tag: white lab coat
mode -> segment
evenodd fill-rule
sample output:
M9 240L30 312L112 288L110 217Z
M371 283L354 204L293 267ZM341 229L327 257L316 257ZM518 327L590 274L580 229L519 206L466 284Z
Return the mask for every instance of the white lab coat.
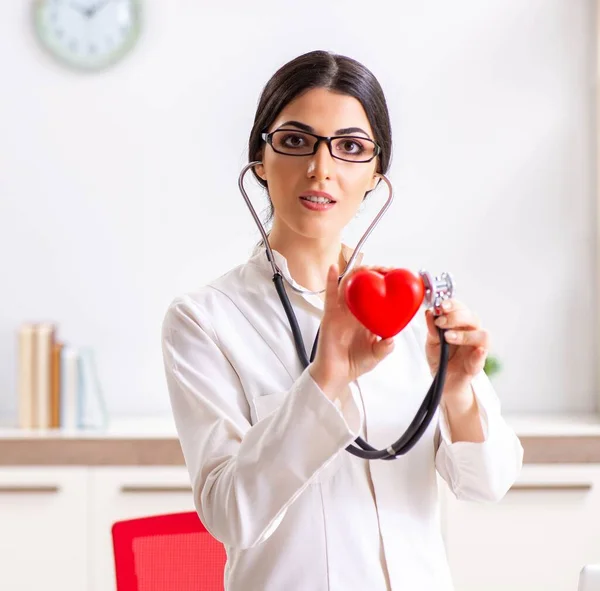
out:
M451 442L449 428L440 410L422 438L409 453L392 461L366 461L355 457L344 450L359 434L377 448L387 447L405 431L433 380L424 355L425 327L422 310L396 338L394 353L350 386L354 396L343 406L327 399L298 359L288 322L272 281L272 272L263 247L257 247L249 260L202 288L172 300L163 323L163 357L175 424L193 486L195 506L205 527L226 546L228 560L225 571L226 591L448 591L453 589L440 528L436 469L459 499L494 502L502 498L520 472L523 450L517 437L501 417L498 398L484 372L472 381L486 438L483 443ZM317 296L301 295L287 288L309 355L323 312L323 301ZM291 282L285 258L275 251L277 264ZM482 529L481 536L494 535Z

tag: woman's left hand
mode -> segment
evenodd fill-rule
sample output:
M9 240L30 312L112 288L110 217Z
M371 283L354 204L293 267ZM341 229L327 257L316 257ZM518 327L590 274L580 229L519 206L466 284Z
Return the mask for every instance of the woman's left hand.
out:
M481 324L477 316L463 304L455 299L450 299L443 302L440 316L435 319L432 310L427 309L425 314L427 323L428 331L426 342L426 357L433 376L437 373L440 355L440 341L437 327L447 330L445 337L446 341L450 344L448 364L443 396L446 399L470 394L470 384L475 375L482 371L489 349L489 335L487 331L481 328Z

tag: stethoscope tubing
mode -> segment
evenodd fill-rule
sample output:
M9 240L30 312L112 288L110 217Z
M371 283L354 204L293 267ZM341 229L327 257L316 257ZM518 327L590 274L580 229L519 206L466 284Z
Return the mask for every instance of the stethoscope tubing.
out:
M413 420L399 439L385 449L379 450L373 447L359 436L354 441L358 447L351 444L345 448L349 453L366 460L384 459L391 460L405 454L412 449L423 435L434 418L441 400L446 377L449 352L449 345L444 338L445 330L437 327L440 343L440 358L437 372L429 389ZM317 331L309 359L307 354L297 319L290 302L283 281L283 276L276 263L269 243L267 234L244 188L243 181L247 172L261 162L254 161L244 166L239 176L238 183L239 188L261 234L266 250L266 254L273 270L273 281L289 322L298 356L304 369L314 360L318 345L319 331ZM389 197L359 241L344 271L339 278L340 282L344 275L351 267L362 246L389 207L393 199L393 187L385 175L380 174L381 179L386 182L389 192Z
M281 273L277 266L271 247L268 240L268 236L256 211L245 189L243 182L246 173L252 168L263 163L260 161L253 161L246 165L242 170L238 179L238 187L248 207L261 234L266 250L267 258L271 265L274 274ZM372 222L363 234L352 254L344 270L339 278L341 280L352 267L362 247L372 232L392 203L394 197L393 188L388 178L384 174L376 173L387 185L388 189L388 198Z

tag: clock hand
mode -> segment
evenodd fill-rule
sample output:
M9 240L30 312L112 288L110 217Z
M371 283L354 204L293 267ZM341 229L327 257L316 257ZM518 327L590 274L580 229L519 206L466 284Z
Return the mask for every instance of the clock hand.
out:
M84 15L87 16L88 9L70 1L69 5L71 8Z
M95 16L95 14L101 10L112 1L110 0L105 0L103 1L98 3L94 5L86 12L86 16L91 17Z
M78 4L71 2L70 1L69 6L87 18L88 18L92 17L95 12L95 7L90 7L92 8L82 6Z

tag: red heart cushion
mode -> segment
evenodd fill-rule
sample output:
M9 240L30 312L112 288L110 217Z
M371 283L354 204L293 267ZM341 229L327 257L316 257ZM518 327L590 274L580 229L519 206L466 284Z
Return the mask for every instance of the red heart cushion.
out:
M348 279L345 289L345 297L348 307L355 317L368 329L375 334L383 338L388 338L397 334L407 325L417 312L423 301L425 289L421 278L404 269L395 269L387 272L364 269L356 272Z

